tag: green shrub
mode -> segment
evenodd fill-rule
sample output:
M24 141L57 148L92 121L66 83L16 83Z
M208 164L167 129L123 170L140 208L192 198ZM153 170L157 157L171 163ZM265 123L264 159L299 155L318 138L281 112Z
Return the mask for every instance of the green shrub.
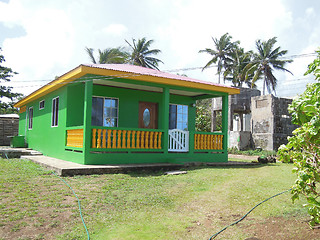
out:
M317 58L313 63L309 65L309 69L306 74L314 73L318 82L308 85L304 93L294 100L288 108L292 115L292 122L297 125L301 126L294 131L292 137L288 138L288 144L280 146L278 153L282 162L293 162L295 167L293 171L297 174L297 179L293 187L292 194L292 200L294 201L299 198L300 195L305 196L308 203L306 206L311 217L310 225L313 226L320 223L320 199L319 201L320 191L316 188L320 181L320 161L320 118L319 114L320 110L320 51L319 49Z

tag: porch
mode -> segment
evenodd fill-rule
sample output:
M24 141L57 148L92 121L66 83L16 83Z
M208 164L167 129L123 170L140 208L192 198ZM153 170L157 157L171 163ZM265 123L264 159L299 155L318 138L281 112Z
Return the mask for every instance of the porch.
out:
M85 164L132 164L165 163L206 162L227 162L228 92L220 92L207 89L199 89L191 87L174 86L165 79L158 82L151 82L150 77L141 79L129 79L117 78L105 80L97 75L87 75L68 87L67 93L68 99L66 117L67 122L65 132L65 150L69 156L79 156ZM223 107L222 116L222 130L218 132L195 132L195 125L196 110L195 105L197 99L221 97Z

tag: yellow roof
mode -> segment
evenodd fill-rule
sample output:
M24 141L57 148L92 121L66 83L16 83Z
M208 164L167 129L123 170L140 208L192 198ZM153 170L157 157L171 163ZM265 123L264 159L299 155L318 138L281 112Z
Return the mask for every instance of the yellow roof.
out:
M35 91L15 104L14 107L20 107L53 91L87 74L99 75L104 76L109 76L115 78L124 79L122 78L137 80L146 83L154 83L172 86L190 88L194 90L203 90L221 92L231 94L239 94L240 92L239 88L230 87L219 84L198 80L183 76L172 74L138 66L123 64L82 64L74 69Z

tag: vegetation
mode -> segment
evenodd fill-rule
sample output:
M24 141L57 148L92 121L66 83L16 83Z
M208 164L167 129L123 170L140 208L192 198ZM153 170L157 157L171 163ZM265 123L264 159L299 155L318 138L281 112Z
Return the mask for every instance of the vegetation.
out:
M104 50L102 50L98 49L99 56L98 59L95 59L94 54L94 50L95 49L86 47L85 49L87 52L92 62L92 63L97 64L97 63L102 64L108 64L115 63L119 64L126 63L126 62L128 58L128 53L124 50L125 49L120 47L116 48L108 48Z
M242 87L244 83L250 88L255 88L256 86L254 82L252 82L253 76L253 71L248 71L247 67L253 60L253 51L245 52L243 48L242 48L237 45L232 51L230 64L226 67L226 69L224 73L224 79L232 82L232 85L236 87Z
M277 43L276 36L266 41L256 40L256 47L258 52L254 54L253 61L249 64L248 73L254 72L254 75L252 79L252 83L255 83L259 79L263 78L263 96L265 93L265 89L266 87L269 93L276 90L277 83L277 79L273 74L273 69L277 70L284 71L288 72L292 74L289 70L285 68L285 65L292 62L292 60L281 59L286 53L287 55L287 50L280 50L280 47L275 48L275 44Z
M233 42L231 41L232 37L227 33L220 37L220 39L214 38L212 38L214 45L215 49L207 48L203 50L200 50L199 53L207 53L211 55L212 59L204 66L202 70L203 70L212 66L212 65L217 63L218 84L219 82L220 84L220 79L223 68L225 70L229 68L230 64L233 60L232 59L233 52L237 47L240 43L239 41Z
M230 167L222 168L186 168L187 174L175 176L165 175L163 171L155 172L144 171L125 174L113 174L67 177L62 178L74 189L81 201L82 213L92 239L207 239L222 228L238 219L259 202L275 194L288 189L294 180L294 175L290 174L291 165L280 163L262 166L237 168ZM0 159L0 239L86 239L86 233L81 221L79 214L77 201L72 192L59 178L31 162L18 159ZM306 211L298 205L292 205L286 193L265 203L254 210L245 220L222 233L219 239L245 239L254 236L263 239L319 239L319 235L311 231L303 221L307 215Z
M98 54L99 52L98 58L94 58L94 49L86 47L85 49L93 64L97 63L102 64L121 64L128 63L140 66L154 69L158 69L158 65L163 62L154 56L162 52L158 49L149 49L154 40L147 40L146 38L142 38L137 40L133 38L131 43L125 40L128 45L129 45L130 51L127 51L124 47L110 48L103 50L98 49Z
M292 62L292 60L281 59L287 52L287 50L280 50L280 47L274 47L277 42L276 37L270 39L266 41L258 40L256 42L256 48L257 52L251 51L246 52L243 48L240 47L240 41L231 42L232 37L227 33L220 37L220 39L213 38L215 49L207 48L198 52L211 54L212 58L203 68L203 70L217 63L218 82L220 83L220 77L223 71L223 80L231 81L233 86L240 87L245 83L249 88L256 88L256 81L262 79L263 81L263 95L266 87L269 93L276 90L277 80L273 73L274 70L286 71L292 73L284 67L288 63Z
M271 151L259 149L251 150L239 150L235 147L231 148L228 148L228 153L231 154L243 155L256 156L266 156L264 157L272 156L276 156L277 152L275 151Z
M294 100L288 109L292 115L292 123L302 126L293 132L293 137L289 137L287 145L282 145L279 149L279 153L280 157L283 162L293 162L295 167L293 171L297 174L297 179L293 187L292 194L292 200L294 201L300 197L298 196L304 196L308 203L306 206L311 217L311 226L315 226L316 224L320 224L320 190L318 189L320 181L320 118L319 114L320 110L320 50L317 51L318 56L309 66L309 68L306 74L314 74L316 78L317 82L313 84L308 85L304 93Z
M152 56L159 54L162 51L158 49L150 49L150 45L155 41L153 40L148 40L147 42L146 38L141 38L143 39L138 39L138 41L135 40L137 39L132 39L132 44L130 43L126 40L127 44L130 46L131 50L130 58L129 62L135 65L154 69L158 69L158 65L159 63L163 63L162 61Z
M205 132L210 132L211 130L211 106L212 102L211 99L206 99L202 100L197 100L196 105L196 117L195 119L196 131ZM219 112L215 117L215 131L221 131L222 129L222 112Z
M18 93L13 93L12 91L12 87L8 87L6 86L0 85L0 99L4 98L6 100L4 101L0 100L0 114L11 113L17 113L17 109L13 108L14 103L18 100L18 98L22 96L22 94ZM10 78L17 73L12 70L11 68L3 66L2 64L6 61L4 57L1 53L2 49L0 47L0 82L10 82Z

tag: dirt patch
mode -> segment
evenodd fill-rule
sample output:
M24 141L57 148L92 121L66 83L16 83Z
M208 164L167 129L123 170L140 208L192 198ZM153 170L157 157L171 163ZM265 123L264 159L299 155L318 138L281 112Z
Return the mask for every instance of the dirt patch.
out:
M243 226L250 235L256 239L265 240L273 239L280 240L285 240L289 239L302 240L308 239L309 240L316 240L320 239L320 229L311 229L308 224L308 220L304 218L296 217L285 218L283 217L273 217L265 220L266 221L251 224L247 226Z

